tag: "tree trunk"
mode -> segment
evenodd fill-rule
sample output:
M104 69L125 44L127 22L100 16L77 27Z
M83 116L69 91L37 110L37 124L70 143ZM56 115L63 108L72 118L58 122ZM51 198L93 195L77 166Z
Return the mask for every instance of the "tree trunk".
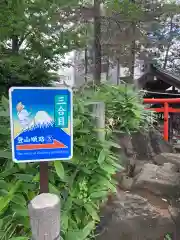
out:
M88 69L88 45L86 40L85 50L84 55L85 63L85 67L84 65L85 69L85 73L84 71L85 76L84 77L85 83L87 83L87 79ZM87 40L87 23L88 23L85 19L85 34Z
M94 22L94 78L95 84L99 85L101 82L101 27L100 10L100 0L94 0L94 15L95 13Z
M169 35L168 43L165 55L164 64L163 65L163 69L166 69L167 64L168 60L169 51L171 46L172 40L173 36L172 38L173 23L173 16L171 16L170 26Z
M131 83L134 83L134 78L135 66L135 62L136 46L135 34L136 32L136 22L133 21L132 24L132 37L133 39L131 43L131 46L130 59L131 57L130 61L131 59L130 70L130 79ZM131 0L132 3L135 3L135 0Z
M13 54L17 54L19 50L19 40L17 35L13 35L12 38L12 52Z
M109 56L107 56L107 66L106 77L106 81L108 81L109 75L109 64L110 66L109 61Z
M88 51L87 46L85 46L85 57L84 55L85 61L85 78L84 76L85 83L87 83L87 79L88 69L88 53L87 55Z
M131 60L130 71L130 75L132 83L134 83L134 79L135 67L135 60L136 48L136 44L135 40L133 40L131 46L131 54L130 52L131 56ZM136 27L132 26L133 28L133 32L135 32L135 28Z
M118 57L117 62L117 85L121 84L120 83L120 61Z

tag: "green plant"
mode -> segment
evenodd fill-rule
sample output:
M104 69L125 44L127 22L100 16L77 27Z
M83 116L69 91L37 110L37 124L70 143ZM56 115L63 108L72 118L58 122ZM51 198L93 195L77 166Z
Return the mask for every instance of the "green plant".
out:
M173 240L172 235L168 233L164 236L164 240Z
M143 95L136 91L135 91L134 87L130 85L126 85L122 84L117 86L118 85L106 84L101 84L100 88L99 86L95 87L95 91L91 88L84 88L83 95L86 100L92 101L92 99L95 101L101 101L105 102L106 106L106 125L111 128L115 132L129 132L135 131L141 128L147 129L154 121L154 117L153 113L144 109L143 100Z
M135 95L130 89L125 100L124 87L112 87L105 85L93 89L84 89L84 93L77 92L74 97L74 155L72 161L55 161L49 164L49 188L51 193L54 193L61 197L61 239L66 240L87 240L93 238L93 231L96 225L99 221L99 210L101 205L106 201L109 194L116 192L116 182L113 177L116 172L122 169L120 163L119 156L115 153L114 148L119 148L119 145L113 142L113 130L118 128L122 131L129 131L136 130L142 125L143 119L142 113L143 108L136 96L132 102L131 98ZM0 240L16 239L15 237L24 236L18 239L29 239L31 235L27 208L27 204L39 191L39 165L35 163L21 164L16 164L12 162L10 148L10 144L8 106L8 100L3 96L0 111L0 116L2 132L0 131L0 193ZM106 102L106 138L104 142L100 142L97 138L92 119L92 114L88 103L98 100ZM111 117L113 120L113 124L108 123Z

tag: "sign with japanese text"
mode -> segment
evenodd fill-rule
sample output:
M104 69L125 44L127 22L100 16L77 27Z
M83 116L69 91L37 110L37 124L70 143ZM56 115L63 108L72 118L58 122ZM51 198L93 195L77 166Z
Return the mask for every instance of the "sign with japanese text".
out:
M17 163L26 162L50 161L59 160L67 160L72 158L73 150L73 134L72 103L72 91L68 88L55 88L33 87L12 87L9 91L10 111L11 129L12 151L13 161Z

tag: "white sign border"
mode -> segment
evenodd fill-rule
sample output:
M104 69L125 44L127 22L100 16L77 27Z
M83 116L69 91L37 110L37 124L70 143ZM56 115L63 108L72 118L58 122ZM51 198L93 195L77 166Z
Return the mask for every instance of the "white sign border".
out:
M11 137L11 142L12 154L12 158L13 162L18 163L24 163L41 162L45 162L58 161L56 160L63 161L67 161L72 159L73 157L73 91L71 88L62 86L57 86L59 87L11 87L9 90L9 109L10 119ZM71 114L71 125L70 129L71 133L71 154L68 158L62 159L63 158L46 159L28 160L18 160L15 158L14 143L14 128L13 124L12 107L12 92L15 90L21 90L19 89L30 90L30 89L37 90L68 90L70 93L70 100L71 110L70 108Z

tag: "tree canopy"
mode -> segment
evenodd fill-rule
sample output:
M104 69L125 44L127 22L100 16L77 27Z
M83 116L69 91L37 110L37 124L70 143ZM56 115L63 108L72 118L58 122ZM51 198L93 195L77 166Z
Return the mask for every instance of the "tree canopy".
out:
M61 1L55 0L37 0L33 1L29 0L2 0L0 11L0 21L1 25L0 36L0 85L7 88L13 85L47 85L53 76L48 72L51 70L55 70L59 67L60 57L73 49L81 46L81 42L79 32L82 30L69 21L61 23L61 20L67 13L67 2L62 0ZM78 8L78 0L70 0L68 4L72 8Z

